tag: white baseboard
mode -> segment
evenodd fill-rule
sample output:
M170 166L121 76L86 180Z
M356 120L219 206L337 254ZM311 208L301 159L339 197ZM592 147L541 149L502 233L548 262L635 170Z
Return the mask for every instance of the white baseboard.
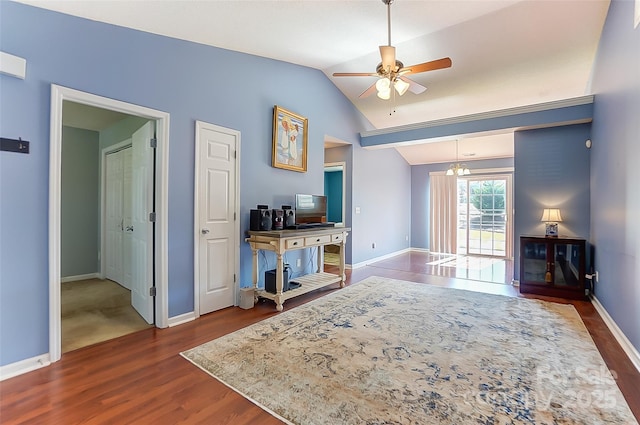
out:
M20 361L0 367L0 381L1 381L47 366L51 364L49 353Z
M100 273L96 272L97 273L93 273L81 275L62 277L60 280L61 283L76 281L93 279L100 278Z
M631 343L596 297L592 295L592 303L599 314L605 323L625 352L635 367L640 373L640 354L636 348Z
M429 253L430 251L429 249L425 248L418 248L412 247L414 248L410 248L410 251L415 252L420 252Z
M194 312L189 312L184 314L172 317L168 319L168 327L172 327L187 323L196 319L196 316Z
M407 248L394 252L381 256L369 259L359 263L353 264L349 267L352 269L355 269L363 267L372 263L393 257L402 254L409 252L413 250L412 248Z

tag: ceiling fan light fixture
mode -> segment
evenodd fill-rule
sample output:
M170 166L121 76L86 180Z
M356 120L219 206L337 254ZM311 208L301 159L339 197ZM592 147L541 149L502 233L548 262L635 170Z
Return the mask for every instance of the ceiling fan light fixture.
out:
M394 83L394 87L398 94L401 96L406 93L410 85L406 82L401 79L397 79Z
M377 96L381 99L385 100L389 100L390 98L391 90L388 88L385 90L378 91Z
M379 92L390 91L390 81L388 78L384 77L379 79L376 83L376 88Z

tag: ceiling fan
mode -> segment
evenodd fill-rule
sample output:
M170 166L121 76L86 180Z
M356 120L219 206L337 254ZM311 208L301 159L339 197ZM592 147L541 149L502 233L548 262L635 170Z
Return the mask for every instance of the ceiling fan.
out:
M379 77L378 81L362 93L359 97L364 98L376 91L379 98L386 100L390 98L392 89L395 89L397 93L401 96L408 90L415 94L419 94L425 91L426 87L406 77L406 75L419 73L451 67L452 63L449 57L405 67L403 63L395 58L395 47L391 45L391 28L390 9L391 3L395 0L381 0L387 7L388 35L388 46L379 46L382 62L377 65L375 73L333 73L334 77L366 76Z

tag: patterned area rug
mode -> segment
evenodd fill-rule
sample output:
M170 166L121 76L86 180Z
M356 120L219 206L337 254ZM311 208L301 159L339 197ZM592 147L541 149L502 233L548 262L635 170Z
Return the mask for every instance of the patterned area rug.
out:
M376 277L366 280L182 353L185 358L287 423L302 424L637 424L574 307L541 301L484 294Z

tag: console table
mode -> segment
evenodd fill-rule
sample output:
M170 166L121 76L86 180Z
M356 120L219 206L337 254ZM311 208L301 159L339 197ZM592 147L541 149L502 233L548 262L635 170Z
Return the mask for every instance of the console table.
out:
M334 283L339 283L342 289L345 285L345 244L350 228L340 227L322 227L318 228L269 231L247 231L248 236L245 240L249 243L252 250L253 270L254 302L260 297L266 298L275 301L277 311L282 311L284 301ZM318 266L316 272L303 276L294 278L296 282L301 283L300 287L283 292L283 255L288 251L303 249L318 246L317 260ZM277 256L276 271L276 294L256 288L259 278L259 270L258 253L259 249L275 252ZM323 252L321 248L326 245L338 245L340 249L339 258L340 256L339 275L323 272Z

